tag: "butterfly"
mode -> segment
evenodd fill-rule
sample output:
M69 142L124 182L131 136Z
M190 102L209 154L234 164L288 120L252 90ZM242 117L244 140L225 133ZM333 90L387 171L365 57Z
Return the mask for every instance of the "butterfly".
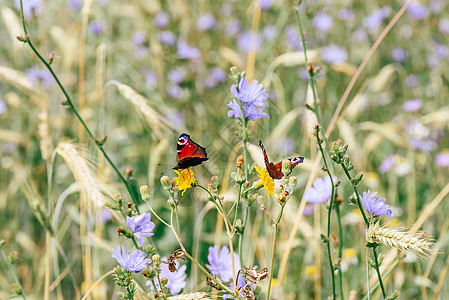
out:
M263 152L264 156L265 165L270 176L274 179L280 179L284 176L283 172L282 171L282 162L275 164L269 161L267 154L263 145L261 141L259 139L259 145L261 148ZM304 157L294 157L289 159L287 159L291 161L291 169L289 173L284 175L286 176L290 174L292 169L298 164L303 162L304 161Z
M177 150L178 160L177 165L172 169L176 170L180 169L184 169L201 164L204 161L208 160L207 153L205 148L199 145L192 140L189 135L183 132L178 139L177 144Z

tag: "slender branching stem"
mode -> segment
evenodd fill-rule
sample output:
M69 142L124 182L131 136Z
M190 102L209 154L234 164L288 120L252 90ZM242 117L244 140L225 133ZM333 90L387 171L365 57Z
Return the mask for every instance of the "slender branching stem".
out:
M23 28L25 35L23 41L29 45L32 50L43 64L45 65L52 75L63 94L64 94L67 104L75 115L88 134L92 141L102 153L106 159L120 179L124 184L133 201L136 205L136 210L139 211L137 205L138 201L133 193L128 181L118 169L112 161L109 156L106 152L101 144L97 142L95 137L78 111L75 107L69 95L66 90L61 83L58 77L48 62L46 61L35 47L30 38L27 31L25 20L23 12L23 5L22 0L20 0L20 9Z
M161 297L166 300L167 298L167 296L165 294L162 283L161 284L160 273L157 273L157 278L159 286L160 287Z
M387 296L385 290L383 283L383 282L379 267L378 256L376 250L377 247L375 246L373 247L372 248L375 263L376 271L378 276L378 280L382 291L383 298L386 299Z
M267 295L266 300L269 300L271 289L273 277L273 271L274 261L276 246L278 232L280 221L282 217L283 211L286 204L286 202L285 202L283 203L282 203L280 211L274 224L274 234L272 250L269 279Z
M341 220L340 211L340 204L337 203L336 206L336 211L338 224L339 230L339 245L338 254L340 259L342 259L343 243L344 242L343 237L343 233ZM339 269L339 273L338 271L339 276L340 296L342 300L344 300L343 285L343 275L341 269Z
M1 247L0 248L0 254L11 273L14 280L18 287L18 293L21 295L22 299L26 300L27 299L24 293L23 294L23 289L21 284L17 276L17 275L16 271L12 265Z

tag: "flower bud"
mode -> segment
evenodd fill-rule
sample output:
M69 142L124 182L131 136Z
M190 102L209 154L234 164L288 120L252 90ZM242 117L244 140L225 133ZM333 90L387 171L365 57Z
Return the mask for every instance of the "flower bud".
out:
M291 161L289 160L283 160L282 163L282 172L284 175L285 176L291 172Z
M261 195L260 194L257 198L257 202L260 204L264 204L264 197Z
M219 181L219 177L217 176L212 176L211 178L211 182L212 186L216 189L218 188L220 182Z
M10 288L11 286L11 288L15 293L19 295L22 294L22 291L19 285L15 283L14 283L12 284L11 284Z
M18 252L16 251L11 251L13 252L9 253L8 257L11 264L13 264L17 261L18 257Z
M140 187L140 191L142 200L144 200L146 202L150 200L150 191L148 185L144 185Z
M0 241L0 248L4 246L6 242L6 240L2 239Z
M164 189L164 190L169 191L171 189L172 185L170 180L168 176L162 176L160 180L161 183Z
M168 281L169 280L165 277L162 277L161 280L162 285L165 285L163 286L167 285Z
M292 188L296 186L298 181L297 177L293 176L289 178L289 184Z
M282 186L278 187L276 187L275 190L275 194L280 194L282 191Z
M161 258L159 254L155 254L152 256L152 260L155 266L159 266L161 263Z

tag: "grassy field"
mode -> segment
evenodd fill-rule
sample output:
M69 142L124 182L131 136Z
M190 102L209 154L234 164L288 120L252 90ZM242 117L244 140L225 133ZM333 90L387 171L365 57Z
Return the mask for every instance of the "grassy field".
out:
M233 0L226 1L0 0L0 297L4 299L386 299L448 299L449 200L449 2L442 0L416 1L345 1Z

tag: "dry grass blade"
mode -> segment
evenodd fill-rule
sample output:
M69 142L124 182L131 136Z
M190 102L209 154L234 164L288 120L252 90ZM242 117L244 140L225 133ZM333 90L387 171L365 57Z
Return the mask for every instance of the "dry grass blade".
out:
M107 197L100 190L104 190L98 179L92 169L88 161L81 155L79 150L75 146L75 145L67 142L63 142L58 145L57 149L57 153L62 156L70 168L77 182L85 192L88 198L92 200L92 202L95 206L100 207L107 201Z
M133 104L137 111L143 115L156 136L160 139L166 137L170 130L177 127L169 121L158 112L152 108L149 104L149 100L136 92L136 91L129 86L124 84L119 83L115 83L117 86L121 95Z
M7 67L1 66L0 67L0 79L2 79L10 83L19 87L20 88L24 89L28 92L33 92L37 90L36 86L35 86L29 78L23 73L13 69Z
M206 293L202 292L197 292L193 293L187 293L167 298L170 300L206 300L210 299Z

